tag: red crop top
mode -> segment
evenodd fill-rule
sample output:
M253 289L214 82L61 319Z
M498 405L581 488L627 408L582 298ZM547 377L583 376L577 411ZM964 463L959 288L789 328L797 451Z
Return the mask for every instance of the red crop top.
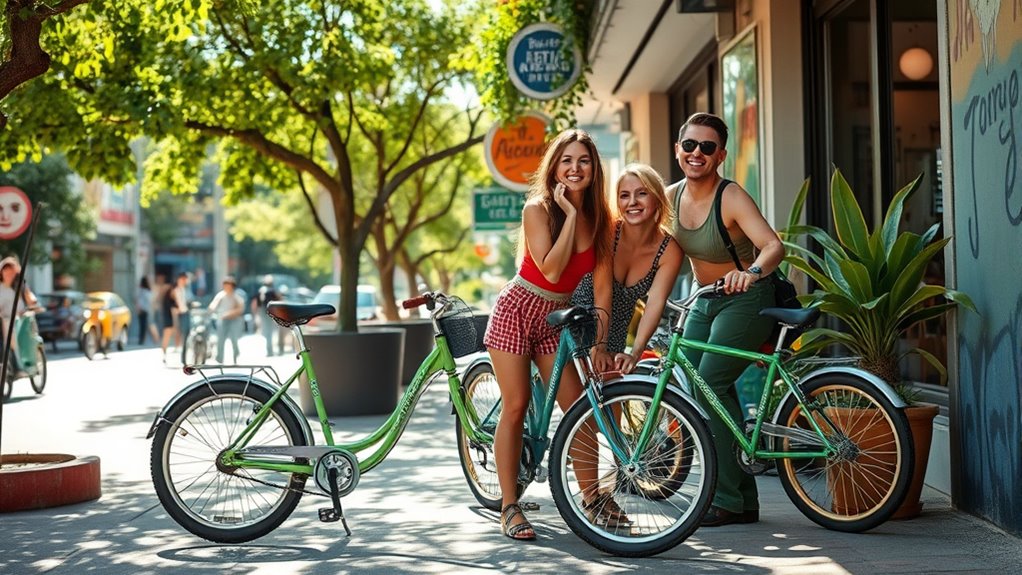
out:
M593 271L596 263L595 252L595 245L582 252L573 252L557 283L553 283L547 280L534 261L528 248L518 274L530 283L542 289L557 293L572 293L586 274Z

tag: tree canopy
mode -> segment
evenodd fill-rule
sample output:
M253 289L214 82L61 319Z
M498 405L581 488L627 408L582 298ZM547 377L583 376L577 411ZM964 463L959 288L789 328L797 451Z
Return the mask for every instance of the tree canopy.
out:
M282 191L297 190L300 181L313 190L325 190L333 203L328 218L342 261L341 329L355 329L354 287L359 282L357 261L366 241L394 192L421 169L481 142L478 111L459 111L470 128L463 139L445 146L432 145L427 155L410 154L416 138L438 138L436 133L424 132L424 119L450 86L470 80L466 54L472 44L474 4L417 0L354 0L336 4L317 0L268 0L249 10L234 2L206 0L125 0L115 3L96 2L67 14L42 34L43 42L55 55L49 73L15 91L3 102L11 123L0 138L0 162L52 148L65 149L76 171L118 184L135 176L128 143L143 134L159 144L145 162L143 194L195 191L202 163L210 158L221 165L221 182L229 202L250 196L257 183ZM357 150L373 151L369 166L354 164L364 157Z

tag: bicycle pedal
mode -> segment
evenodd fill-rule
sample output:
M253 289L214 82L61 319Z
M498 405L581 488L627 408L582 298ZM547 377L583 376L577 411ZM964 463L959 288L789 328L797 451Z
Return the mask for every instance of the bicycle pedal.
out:
M536 502L532 501L520 501L519 505L523 511L536 511L540 510L540 504Z
M320 508L318 511L320 521L325 523L330 522L334 522L339 521L342 517L340 513L336 509L332 508Z

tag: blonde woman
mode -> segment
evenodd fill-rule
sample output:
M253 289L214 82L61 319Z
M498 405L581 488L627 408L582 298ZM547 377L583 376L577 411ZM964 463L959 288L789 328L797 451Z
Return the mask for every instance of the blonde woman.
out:
M626 374L632 371L656 328L671 290L681 266L684 253L668 232L673 215L662 178L652 167L644 164L628 164L617 180L615 204L617 215L614 231L612 258L613 265L611 317L607 339L607 349L613 356L614 369ZM625 351L627 334L636 303L641 297L649 297L630 353ZM593 305L593 284L591 275L582 279L572 302L581 305Z

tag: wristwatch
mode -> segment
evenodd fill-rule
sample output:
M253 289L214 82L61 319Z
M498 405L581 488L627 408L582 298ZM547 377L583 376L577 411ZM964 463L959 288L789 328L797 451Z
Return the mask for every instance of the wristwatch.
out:
M747 271L752 274L756 275L758 280L762 275L762 268L759 266L755 266L755 265L748 268Z

